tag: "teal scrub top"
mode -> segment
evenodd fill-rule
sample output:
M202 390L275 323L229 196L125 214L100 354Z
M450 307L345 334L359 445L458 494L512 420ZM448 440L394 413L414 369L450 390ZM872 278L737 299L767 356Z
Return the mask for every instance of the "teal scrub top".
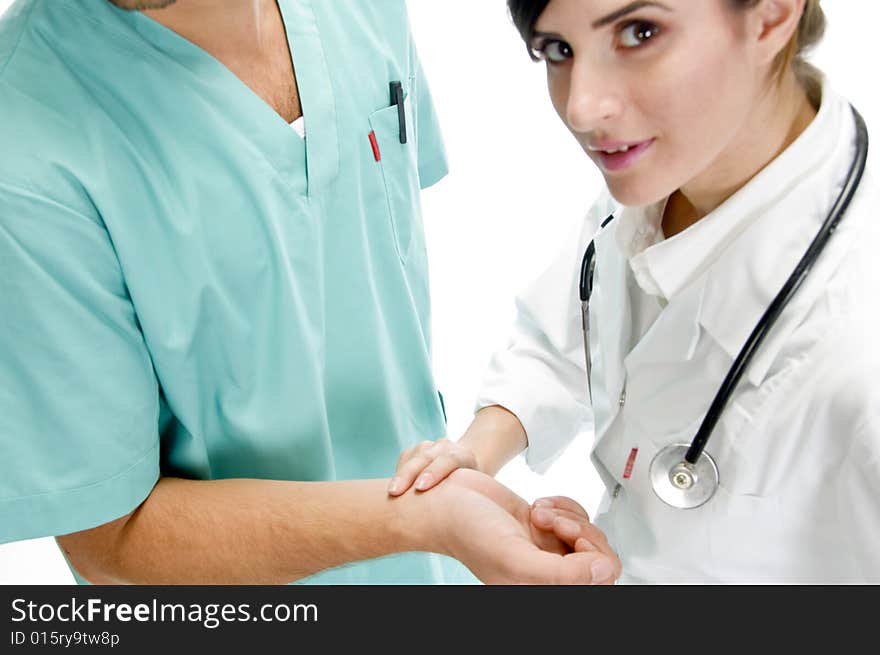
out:
M17 0L0 24L0 542L71 533L103 524L135 510L162 475L196 479L247 478L310 481L388 477L404 447L445 434L445 420L432 375L427 261L419 192L446 175L446 158L431 98L415 51L403 0L279 0L296 70L307 134L304 142L283 119L211 55L141 13L121 11L105 0ZM460 564L434 554L409 553L340 567L307 579L319 583L422 583L474 581ZM390 104L389 82L402 82L408 140L400 144L397 107ZM369 134L374 133L380 159L376 159Z

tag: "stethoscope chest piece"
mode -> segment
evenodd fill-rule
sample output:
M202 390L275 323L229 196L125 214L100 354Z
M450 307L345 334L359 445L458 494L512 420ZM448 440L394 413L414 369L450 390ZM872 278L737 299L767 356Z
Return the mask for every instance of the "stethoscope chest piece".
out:
M649 472L653 490L662 501L675 508L684 509L696 508L707 502L714 494L719 484L718 468L712 457L704 451L700 455L695 464L686 463L685 456L691 444L674 444L661 449L650 463Z

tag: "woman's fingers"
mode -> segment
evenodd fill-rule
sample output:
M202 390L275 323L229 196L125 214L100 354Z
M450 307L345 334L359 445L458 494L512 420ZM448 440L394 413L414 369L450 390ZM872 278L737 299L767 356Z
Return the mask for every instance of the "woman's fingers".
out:
M470 449L462 447L445 439L434 442L423 442L414 448L404 452L399 459L397 469L388 486L388 493L393 496L401 495L413 486L419 491L426 491L435 486L458 468L476 468L476 457Z
M399 458L397 468L388 486L388 494L395 496L400 495L411 487L416 477L432 460L429 452L438 442L423 441L414 447L404 451Z
M450 452L437 456L424 470L415 481L415 489L419 491L426 491L437 484L458 468L476 468L476 459L472 452L466 449L451 449Z

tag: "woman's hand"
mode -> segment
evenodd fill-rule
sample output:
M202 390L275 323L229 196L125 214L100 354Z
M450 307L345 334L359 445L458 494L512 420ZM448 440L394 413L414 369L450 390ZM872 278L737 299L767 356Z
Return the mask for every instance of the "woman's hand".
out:
M518 418L502 406L493 405L482 408L459 440L454 443L445 438L438 441L425 441L401 454L394 474L389 484L388 493L392 496L399 496L414 486L416 491L426 491L436 486L457 469L473 469L492 477L512 458L523 451L528 445L526 433Z
M399 458L396 470L388 486L388 493L393 496L399 496L413 486L418 491L427 491L449 476L455 469L464 468L480 470L475 453L469 448L456 442L452 442L447 439L442 439L435 442L425 441L403 452Z

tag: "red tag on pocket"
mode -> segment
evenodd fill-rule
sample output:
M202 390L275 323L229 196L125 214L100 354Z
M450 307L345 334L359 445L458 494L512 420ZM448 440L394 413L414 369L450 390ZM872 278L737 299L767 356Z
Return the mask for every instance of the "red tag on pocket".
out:
M630 453L625 467L623 478L628 480L631 476L634 465L634 462L638 453L638 448L633 448Z
M381 156L377 140L374 132L372 130L369 134L369 138L373 153L374 157L377 162L381 160Z

